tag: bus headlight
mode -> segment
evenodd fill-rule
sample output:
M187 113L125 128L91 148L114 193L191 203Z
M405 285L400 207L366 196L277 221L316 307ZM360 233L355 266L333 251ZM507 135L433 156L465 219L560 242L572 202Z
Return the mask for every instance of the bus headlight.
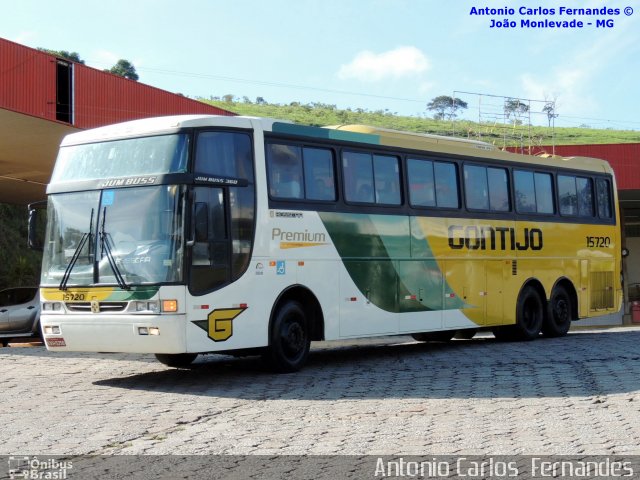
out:
M42 305L42 310L48 312L57 312L62 311L62 304L58 302L43 302Z
M43 328L44 334L50 335L53 334L58 335L62 332L61 331L59 326L44 326Z
M157 301L136 301L135 308L136 312L159 313L159 306Z

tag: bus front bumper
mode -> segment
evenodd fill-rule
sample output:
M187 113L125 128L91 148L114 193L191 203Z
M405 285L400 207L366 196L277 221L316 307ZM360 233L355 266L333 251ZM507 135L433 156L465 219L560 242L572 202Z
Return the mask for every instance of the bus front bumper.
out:
M48 350L53 351L112 352L135 353L186 353L185 319L183 315L157 315L153 316L135 315L82 315L66 316L42 314L40 320L45 344Z

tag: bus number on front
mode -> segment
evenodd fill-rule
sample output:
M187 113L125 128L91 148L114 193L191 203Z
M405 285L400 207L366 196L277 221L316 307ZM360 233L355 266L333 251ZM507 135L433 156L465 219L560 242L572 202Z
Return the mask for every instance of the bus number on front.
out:
M611 244L611 237L591 236L586 236L586 243L588 248L609 248Z

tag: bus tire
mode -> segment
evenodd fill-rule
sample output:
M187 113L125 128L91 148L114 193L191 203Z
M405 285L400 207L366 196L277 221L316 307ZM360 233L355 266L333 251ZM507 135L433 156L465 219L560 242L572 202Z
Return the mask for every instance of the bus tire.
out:
M542 332L545 337L560 337L566 335L570 327L573 316L571 299L566 289L562 286L558 285L553 290L548 304L546 317L542 327Z
M516 307L516 323L513 327L514 339L527 341L532 340L538 337L542 328L545 316L544 305L540 295L535 287L528 285L521 290Z
M451 340L456 333L455 329L450 331L442 331L419 333L415 333L411 335L416 341L425 342L447 342Z
M278 307L272 324L269 346L263 357L274 371L281 373L289 373L297 371L306 363L310 348L310 330L304 308L296 301L289 300Z
M170 367L179 368L185 368L189 366L196 358L198 354L194 353L184 353L182 354L155 354L156 359L163 364Z

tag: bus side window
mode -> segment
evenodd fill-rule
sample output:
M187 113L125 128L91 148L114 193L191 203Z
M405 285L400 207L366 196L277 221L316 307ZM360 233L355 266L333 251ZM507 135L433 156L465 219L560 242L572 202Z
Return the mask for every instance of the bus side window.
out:
M437 206L443 208L460 208L457 174L457 168L455 164L442 162L434 162L435 189Z
M297 146L278 144L267 144L267 162L268 166L269 192L271 196L275 198L294 199L300 199L304 197L303 183L302 156L302 149Z
M574 216L578 214L576 182L574 176L558 175L557 181L558 183L558 192L560 207L560 211L561 215Z
M433 165L433 162L426 160L413 159L409 158L407 163L409 190L409 199L412 206L423 207L436 207L435 195Z
M336 196L335 190L333 153L330 149L306 147L303 150L304 172L306 199L310 200L331 201L335 200Z
M373 172L371 155L366 153L351 152L345 151L342 156L343 167L345 183L345 196L346 200L351 202L370 203L374 203L373 187Z
M536 213L536 201L534 176L533 172L515 170L514 173L514 182L516 206L517 213Z
M578 214L582 217L594 217L593 198L593 190L592 181L590 178L578 177L576 179L578 206Z
M596 181L597 198L598 216L604 219L608 219L612 218L611 198L610 185L609 181L605 179L599 178Z
M484 167L469 165L463 166L466 201L467 208L471 210L489 210L489 195L487 179L487 169Z
M382 155L373 155L373 162L375 182L375 200L377 204L399 205L401 202L398 158L394 156Z

